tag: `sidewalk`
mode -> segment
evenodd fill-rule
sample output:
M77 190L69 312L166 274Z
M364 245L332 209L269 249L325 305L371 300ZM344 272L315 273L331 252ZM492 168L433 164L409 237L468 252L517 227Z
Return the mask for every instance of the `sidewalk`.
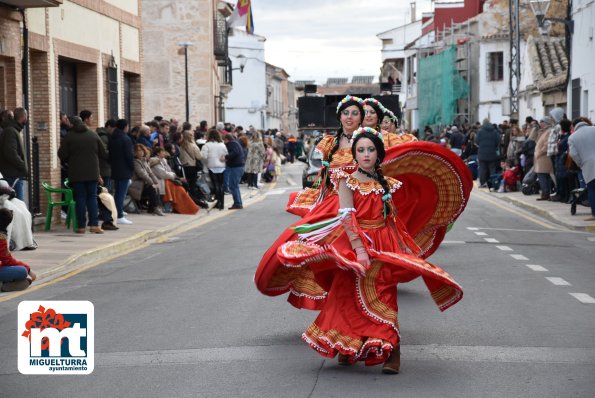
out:
M51 231L43 231L44 224L36 225L34 237L39 246L36 250L13 252L14 257L30 265L38 275L38 280L33 285L38 285L79 269L89 266L100 261L105 261L134 250L152 241L167 239L168 235L179 233L207 222L227 215L233 212L242 210L227 210L233 203L231 195L225 195L226 209L222 211L201 209L196 215L167 214L162 217L149 214L130 214L126 217L132 221L132 225L118 225L119 231L107 231L103 234L93 234L88 232L84 234L76 234L71 230L67 230L64 223L52 225ZM269 190L275 187L271 184L262 184L261 190L249 190L244 183L241 187L242 200L245 207L258 200ZM0 293L0 297L7 296L12 293Z
M592 221L588 222L583 220L591 215L590 208L580 205L577 206L576 214L573 216L570 212L570 205L565 203L545 201L537 201L538 195L525 195L520 192L497 193L496 191L488 192L488 188L479 188L475 185L473 192L481 192L490 197L512 204L555 223L570 229L582 231L595 232L595 222Z

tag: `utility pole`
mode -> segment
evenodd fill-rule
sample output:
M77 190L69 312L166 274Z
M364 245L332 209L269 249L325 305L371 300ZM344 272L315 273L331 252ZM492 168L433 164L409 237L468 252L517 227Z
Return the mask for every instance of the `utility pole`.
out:
M519 118L519 102L518 95L521 77L520 64L520 34L521 36L519 18L519 0L509 0L509 13L510 61L509 68L510 72L509 81L510 108L511 118Z
M189 122L189 115L190 111L189 100L189 95L188 72L188 47L194 44L190 42L183 42L178 44L178 46L183 47L184 51L185 65L185 110L186 116L185 121Z

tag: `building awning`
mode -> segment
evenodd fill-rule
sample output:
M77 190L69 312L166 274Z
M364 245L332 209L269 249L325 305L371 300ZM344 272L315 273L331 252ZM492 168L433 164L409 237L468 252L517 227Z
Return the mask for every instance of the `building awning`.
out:
M61 0L0 0L0 4L4 4L10 6L23 9L26 8L35 8L52 7L56 7L62 5L63 1Z

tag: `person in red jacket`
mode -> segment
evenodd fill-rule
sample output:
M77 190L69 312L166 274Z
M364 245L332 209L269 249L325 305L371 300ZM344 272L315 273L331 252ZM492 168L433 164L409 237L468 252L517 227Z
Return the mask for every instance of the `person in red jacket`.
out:
M0 290L6 292L26 289L36 279L36 275L28 265L12 257L9 248L9 244L7 234L7 229L12 221L13 215L12 210L2 208L0 211Z

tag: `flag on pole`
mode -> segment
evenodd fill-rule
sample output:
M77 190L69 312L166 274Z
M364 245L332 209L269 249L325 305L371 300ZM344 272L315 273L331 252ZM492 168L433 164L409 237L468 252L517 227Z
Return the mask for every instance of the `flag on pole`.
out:
M237 4L233 12L228 21L230 27L241 26L245 26L247 33L253 33L254 29L253 16L251 8L251 0L238 0Z

